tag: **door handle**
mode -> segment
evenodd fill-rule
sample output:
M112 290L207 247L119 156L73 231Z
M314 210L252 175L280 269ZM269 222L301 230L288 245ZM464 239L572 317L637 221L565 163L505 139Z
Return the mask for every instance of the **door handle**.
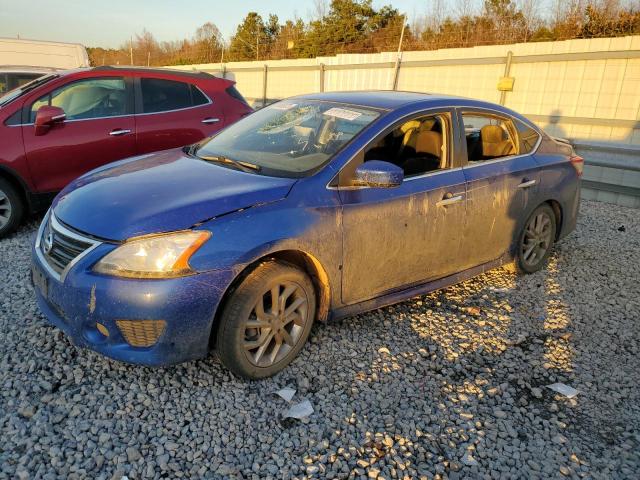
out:
M125 135L131 133L131 130L129 129L113 129L109 134L109 135L114 136L118 136Z
M206 124L210 124L219 122L221 120L218 118L210 118L210 117L202 120L202 123Z
M447 193L442 200L438 201L435 206L446 206L457 203L463 200L463 195L454 195L450 193Z
M535 185L538 182L535 180L526 181L526 178L525 181L524 181L517 186L519 188L528 188Z

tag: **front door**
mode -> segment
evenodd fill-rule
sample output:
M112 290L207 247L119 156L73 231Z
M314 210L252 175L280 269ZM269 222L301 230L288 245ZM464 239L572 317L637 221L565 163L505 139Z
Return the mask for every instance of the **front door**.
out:
M135 124L132 112L132 100L128 83L123 77L101 77L78 80L63 86L41 97L30 106L30 123L22 126L26 154L31 174L37 190L43 192L60 190L74 179L90 170L111 162L135 155ZM51 105L61 107L67 116L64 122L53 127L43 135L35 135L35 128L33 124L38 108L44 105Z
M456 271L461 234L465 218L465 180L461 168L453 168L451 150L452 134L450 113L445 111L438 114L425 115L405 122L380 136L343 170L346 176L364 161L381 160L392 162L404 169L406 177L400 186L390 189L349 187L347 178L341 174L339 192L343 207L343 273L342 292L343 302L350 304L369 299L404 287L445 276Z
M517 124L518 120L489 112L477 111L462 111L461 118L465 128L467 152L467 163L463 168L467 185L467 221L461 255L465 269L498 259L510 249L521 228L524 214L536 198L540 179L540 169L533 157L525 151L528 147L527 142L519 141Z

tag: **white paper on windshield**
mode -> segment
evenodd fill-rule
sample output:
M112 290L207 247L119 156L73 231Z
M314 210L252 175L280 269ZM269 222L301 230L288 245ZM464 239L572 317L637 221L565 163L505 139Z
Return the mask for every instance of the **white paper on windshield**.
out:
M280 102L275 104L274 104L270 107L277 110L288 110L295 107L298 104L292 103L286 103Z
M362 113L346 109L334 107L324 112L324 115L326 115L347 120L352 121L361 116Z

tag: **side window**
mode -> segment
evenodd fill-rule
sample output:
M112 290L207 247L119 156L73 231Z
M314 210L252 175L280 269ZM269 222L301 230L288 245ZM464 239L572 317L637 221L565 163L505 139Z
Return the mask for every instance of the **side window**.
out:
M4 123L8 126L16 126L21 124L23 122L21 121L22 115L22 109L20 109L6 119Z
M196 87L188 83L177 81L149 78L141 78L143 113L155 113L192 107L208 103L207 97Z
M82 80L66 85L35 101L30 108L30 122L34 122L37 111L43 105L57 106L65 111L67 120L93 119L124 115L129 114L125 80L121 77L110 77L106 78L97 78Z
M52 96L48 94L45 96L40 98L33 103L30 110L30 118L29 120L31 124L35 121L35 117L37 112L39 108L43 106L50 105L51 97Z
M519 142L519 154L527 154L532 152L540 138L540 134L534 129L525 123L515 119L515 124L517 131Z
M376 141L365 150L364 161L381 160L395 164L403 168L405 177L411 177L433 171L447 168L447 154L448 132L446 118L440 114L418 118L408 121Z
M462 116L464 125L467 147L468 161L472 163L496 159L516 154L518 150L514 141L514 129L511 121L498 117L474 113L463 113Z
M206 104L210 101L209 100L199 88L194 85L191 85L191 91L193 102L193 106L197 106Z

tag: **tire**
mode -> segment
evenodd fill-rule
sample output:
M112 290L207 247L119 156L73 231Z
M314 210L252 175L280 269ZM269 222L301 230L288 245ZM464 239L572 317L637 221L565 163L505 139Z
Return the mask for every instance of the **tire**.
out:
M24 204L18 192L13 185L4 178L0 178L0 239L13 232L20 223L24 213Z
M548 258L551 254L556 236L556 219L555 214L551 207L547 204L542 204L534 210L525 223L518 237L516 246L515 265L517 271L521 273L533 273L540 270L546 265Z
M298 354L306 342L315 318L316 306L316 296L312 282L306 274L296 267L288 263L274 260L270 260L260 264L242 280L240 284L231 294L223 308L216 338L216 350L223 365L236 375L250 379L259 379L271 376L284 369ZM272 306L274 292L279 300L275 316Z

